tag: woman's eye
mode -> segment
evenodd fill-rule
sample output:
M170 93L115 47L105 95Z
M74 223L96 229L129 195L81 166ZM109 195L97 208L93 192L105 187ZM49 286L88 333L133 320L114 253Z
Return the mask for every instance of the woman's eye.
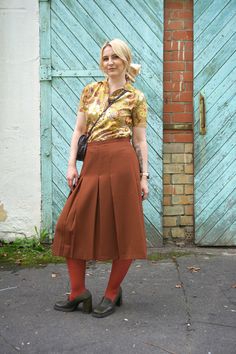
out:
M103 57L103 61L107 61L109 59L107 57Z
M113 59L117 59L120 58L116 55L113 55L112 57Z

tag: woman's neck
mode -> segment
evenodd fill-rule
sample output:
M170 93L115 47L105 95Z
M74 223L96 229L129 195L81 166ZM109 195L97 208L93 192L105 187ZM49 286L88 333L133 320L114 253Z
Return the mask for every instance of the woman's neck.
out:
M122 88L126 83L126 81L125 77L111 78L109 76L108 80L109 88L109 93L111 94L118 89Z

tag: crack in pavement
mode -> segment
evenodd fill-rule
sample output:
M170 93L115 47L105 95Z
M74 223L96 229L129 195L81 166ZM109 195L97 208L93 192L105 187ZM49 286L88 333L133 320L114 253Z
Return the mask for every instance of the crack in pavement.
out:
M184 283L182 280L179 268L179 265L177 259L173 257L172 259L176 267L179 281L181 283L181 287L183 292L186 308L187 319L186 323L188 332L189 330L193 330L191 328L192 323L191 322L191 317L190 308L188 300Z
M172 259L175 265L177 272L179 281L181 284L181 290L182 288L185 303L185 307L187 318L186 324L187 338L186 336L187 342L187 346L188 354L191 354L191 339L190 335L192 330L193 332L191 317L190 308L188 300L184 283L182 280L180 271L179 267L179 264L176 257L172 257ZM189 338L189 342L188 340Z
M9 345L12 349L18 353L19 351L19 349L18 349L12 344L7 341L5 337L1 334L0 333L0 337L4 340L5 343Z
M185 308L187 317L186 326L187 336L186 340L187 338L187 353L190 354L192 351L192 342L191 333L194 329L192 327L192 319L190 311L190 308L186 291L184 283L182 279L180 271L180 267L176 257L172 257L172 259L175 265L177 272L179 281L181 284L181 288L183 292L184 300L185 304Z
M193 322L197 323L208 324L210 325L217 326L232 328L236 328L236 326L223 324L219 323L210 322L206 321L201 321L197 320Z

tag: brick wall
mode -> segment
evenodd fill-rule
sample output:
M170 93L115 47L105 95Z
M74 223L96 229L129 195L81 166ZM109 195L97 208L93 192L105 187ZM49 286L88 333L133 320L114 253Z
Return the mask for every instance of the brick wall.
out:
M165 0L165 7L164 40L164 198L163 202L164 208L164 242L193 241L193 133L193 29L193 0Z

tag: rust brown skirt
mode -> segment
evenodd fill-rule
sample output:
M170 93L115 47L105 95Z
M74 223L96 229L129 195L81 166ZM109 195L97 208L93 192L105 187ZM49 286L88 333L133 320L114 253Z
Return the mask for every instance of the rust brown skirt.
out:
M78 182L75 188L70 194L61 213L57 222L52 250L54 255L89 260L128 259L139 259L146 258L146 241L140 184L139 167L136 154L128 138L116 139L89 143L86 155Z

